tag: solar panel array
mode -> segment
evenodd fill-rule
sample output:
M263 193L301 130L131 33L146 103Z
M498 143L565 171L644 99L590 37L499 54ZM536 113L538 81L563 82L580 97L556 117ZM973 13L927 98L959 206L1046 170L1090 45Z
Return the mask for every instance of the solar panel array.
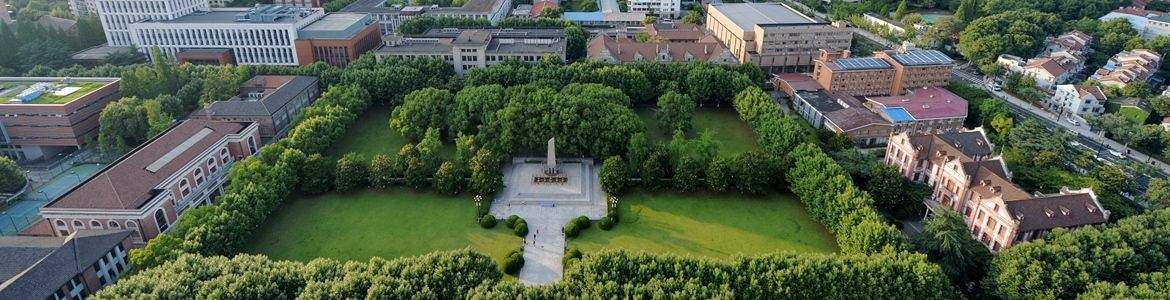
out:
M839 59L834 61L841 69L846 70L880 69L885 68L889 68L892 66L880 59L874 58L850 58L848 59Z
M893 58L904 65L929 65L952 64L953 60L943 53L936 50L915 50L902 54L893 55Z

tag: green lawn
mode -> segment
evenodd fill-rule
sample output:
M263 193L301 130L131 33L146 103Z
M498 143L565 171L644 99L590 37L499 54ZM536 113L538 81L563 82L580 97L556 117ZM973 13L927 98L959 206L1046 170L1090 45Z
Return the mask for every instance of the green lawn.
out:
M717 258L728 258L734 254L741 253L746 255L781 251L828 253L837 251L834 237L825 228L810 217L802 204L790 195L778 194L763 198L746 198L734 195L698 195L650 194L643 192L635 192L622 198L620 203L621 221L612 231L605 231L592 227L570 242L570 246L578 247L585 252L617 248L640 250L657 253L670 253Z
M393 191L381 192L369 191L348 195L333 194L289 200L278 212L268 217L267 221L246 247L245 252L265 254L275 259L307 261L319 257L363 261L375 256L389 258L420 255L435 251L460 249L468 246L494 257L498 263L507 252L522 245L522 239L513 235L502 224L491 230L482 229L473 221L475 210L469 196L450 197L429 193L418 193L407 191Z
M696 111L692 121L693 126L691 132L687 133L688 138L693 138L703 131L708 129L713 130L722 143L720 153L735 154L759 148L754 132L746 123L739 119L738 114L730 108L718 109L709 109L701 108ZM673 133L664 131L659 128L655 119L655 109L640 109L635 111L642 120L651 140L662 142L669 142Z
M377 154L395 154L407 141L403 136L389 127L389 119L392 107L375 105L370 107L354 124L331 151L332 156L338 156L350 152L362 154L369 158Z
M1135 107L1122 107L1118 110L1118 114L1119 114L1134 122L1138 124L1144 124L1150 113Z

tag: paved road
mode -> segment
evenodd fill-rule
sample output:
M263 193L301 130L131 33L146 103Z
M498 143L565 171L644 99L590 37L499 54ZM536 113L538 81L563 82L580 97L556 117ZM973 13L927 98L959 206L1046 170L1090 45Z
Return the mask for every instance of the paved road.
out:
M1051 125L1059 126L1078 135L1079 139L1101 145L1118 152L1122 153L1135 162L1148 164L1158 169L1163 173L1170 174L1170 165L1149 157L1118 142L1107 138L1091 130L1082 120L1079 125L1070 123L1067 118L1061 118L1055 114L1032 105L1028 102L1002 92L988 89L979 77L956 67L952 72L953 77L969 82L989 92L995 96L1006 101L1015 111L1027 113L1029 115L1045 121Z

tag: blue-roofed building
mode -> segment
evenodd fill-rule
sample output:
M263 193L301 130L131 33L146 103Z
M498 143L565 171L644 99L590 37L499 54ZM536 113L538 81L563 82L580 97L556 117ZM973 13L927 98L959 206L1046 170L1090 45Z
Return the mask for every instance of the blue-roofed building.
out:
M892 125L865 106L856 98L852 96L838 93L830 93L823 90L815 91L796 91L793 103L795 111L815 128L828 130L840 134L845 134L857 144L864 146L884 144L892 132Z

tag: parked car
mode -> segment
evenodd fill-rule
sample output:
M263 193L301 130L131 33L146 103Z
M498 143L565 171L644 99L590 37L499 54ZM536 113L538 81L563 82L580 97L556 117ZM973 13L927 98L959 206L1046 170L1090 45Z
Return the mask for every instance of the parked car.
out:
M1113 149L1108 149L1108 152L1113 155L1120 158L1126 158L1126 155L1123 153Z
M1071 124L1078 126L1080 125L1080 122L1072 117L1066 117L1067 121Z

